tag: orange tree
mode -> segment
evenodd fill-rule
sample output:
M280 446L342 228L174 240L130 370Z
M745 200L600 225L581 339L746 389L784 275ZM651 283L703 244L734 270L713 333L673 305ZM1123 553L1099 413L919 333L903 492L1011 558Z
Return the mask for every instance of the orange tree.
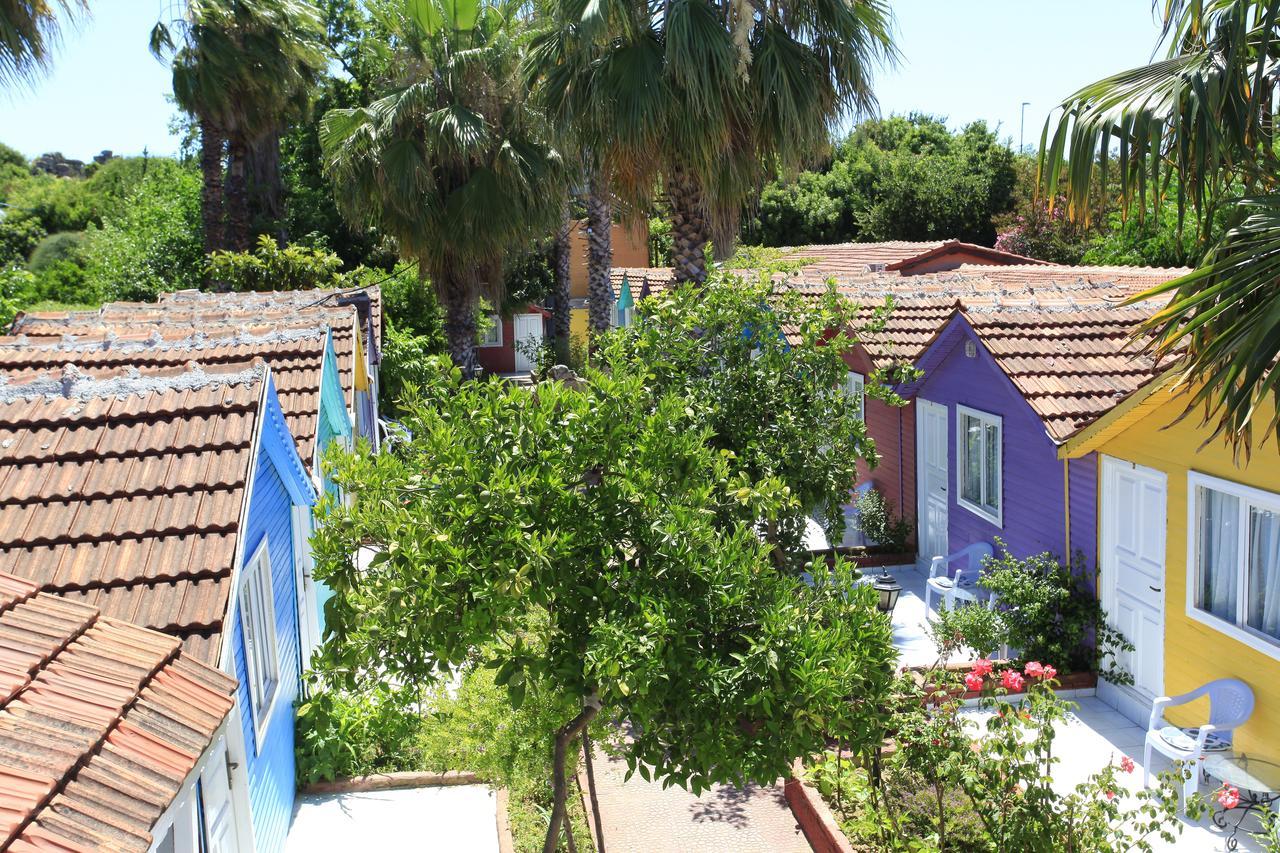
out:
M635 735L623 745L630 770L699 792L716 783L772 780L787 773L792 759L821 751L830 733L866 749L875 740L893 658L888 621L876 612L872 589L856 586L854 570L840 563L830 574L812 565L812 586L773 557L777 546L758 533L802 510L794 489L773 473L754 474L729 447L718 446L698 404L672 383L655 383L640 369L594 372L524 390L495 380L464 382L458 369L433 361L423 386L404 403L410 440L383 455L351 454L330 460L350 503L331 506L316 539L317 575L336 591L325 611L331 633L320 666L350 687L372 679L422 686L467 665L491 666L517 705L529 690L561 709L561 724L545 733L552 764L553 803L545 850L555 850L565 813L566 761L572 740L598 715L630 722ZM774 392L779 424L809 425L808 418L787 419L785 409L801 397ZM780 358L770 363L825 387L832 376L820 370L802 371ZM821 406L837 405L826 393L809 396ZM354 554L376 554L361 566Z

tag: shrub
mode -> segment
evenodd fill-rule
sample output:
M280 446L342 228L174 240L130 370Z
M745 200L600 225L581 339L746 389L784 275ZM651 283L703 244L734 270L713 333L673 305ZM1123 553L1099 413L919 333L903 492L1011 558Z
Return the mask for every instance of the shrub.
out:
M1079 552L1071 565L1064 565L1047 552L1019 560L1010 554L1001 541L997 539L999 558L989 560L981 583L999 597L998 609L1006 644L1020 652L1023 659L1058 660L1072 671L1095 671L1116 683L1132 683L1132 675L1119 668L1114 656L1133 648L1123 635L1107 624L1104 610L1085 580L1087 568L1083 556Z
M59 232L48 236L39 242L30 256L28 267L32 272L39 273L54 263L61 261L68 261L79 264L85 239L84 232Z
M876 488L871 488L861 495L857 503L860 527L863 533L869 540L891 552L901 552L906 550L907 543L913 531L913 524L905 518L896 517L881 493Z
M0 330L7 331L17 312L35 299L35 276L25 269L14 267L0 267Z
M161 291L195 288L200 285L204 258L201 233L200 202L201 179L198 171L175 168L150 170L115 215L107 217L100 229L90 229L84 252L87 281L93 290L111 299L152 300Z
M95 307L103 301L103 294L93 283L88 281L84 267L74 260L60 259L51 262L35 273L35 302L50 302L68 306L90 306Z
M930 636L939 649L940 659L947 660L962 649L967 648L979 657L995 654L998 649L1007 642L1007 630L1000 613L983 605L942 608L934 618L929 620L928 627Z
M207 272L210 279L228 284L233 291L302 290L338 286L342 260L337 255L321 250L298 245L289 245L281 248L270 235L259 235L257 244L251 252L218 251L212 254L207 261Z
M383 412L390 415L402 414L401 402L411 387L424 387L431 382L437 371L430 361L431 357L445 352L445 344L443 336L438 327L435 334L417 334L399 328L399 324L387 316L383 341L380 375L380 402Z
M866 849L926 851L1055 851L1151 850L1153 838L1173 844L1180 829L1177 788L1189 769L1180 767L1160 775L1158 785L1121 798L1121 775L1135 771L1131 758L1107 763L1068 792L1054 781L1056 727L1074 706L1054 694L1056 671L1037 663L1020 672L1009 670L980 676L982 715L963 714L953 673L930 671L922 681L941 688L929 693L912 679L900 679L884 716L885 731L893 735L894 751L854 764L826 755L806 772L831 805L847 835ZM1186 809L1194 821L1205 812L1204 800L1194 796ZM1009 701L1004 682L1026 691L1017 701Z
M47 233L35 217L11 215L0 219L0 265L14 262L21 263L25 262L39 243L46 237Z
M405 264L388 273L376 268L360 267L347 275L348 286L355 287L377 284L381 290L384 315L389 328L392 322L401 332L437 339L440 349L432 351L443 352L442 312L429 280L420 277L415 265Z
M425 721L415 709L419 707L418 698L406 690L380 685L363 694L348 694L322 687L298 707L296 748L298 781L301 785L380 772L419 769L422 760L417 741Z

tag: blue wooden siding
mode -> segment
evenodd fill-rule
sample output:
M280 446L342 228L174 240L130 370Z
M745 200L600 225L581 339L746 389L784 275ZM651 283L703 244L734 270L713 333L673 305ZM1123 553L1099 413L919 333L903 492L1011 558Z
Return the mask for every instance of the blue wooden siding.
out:
M1071 489L1071 547L1083 551L1090 568L1096 563L1096 462L1093 457L1072 461L1068 474L1039 417L986 351L962 318L956 317L918 363L926 374L912 389L918 398L941 404L948 408L948 540L952 552L978 541L992 542L998 535L1015 556L1023 557L1047 551L1063 559L1067 556L1065 478ZM997 525L958 504L957 405L1002 417L1002 525ZM965 355L964 341L975 341L976 356Z
M294 745L294 705L299 693L301 674L291 512L292 504L313 501L293 440L287 435L273 387L269 391L243 541L243 561L252 558L265 536L270 557L280 675L278 691L261 744L256 737L249 693L242 614L237 606L232 627L233 658L244 736L250 804L257 853L272 853L283 849L293 808L296 787ZM298 500L305 491L306 501Z

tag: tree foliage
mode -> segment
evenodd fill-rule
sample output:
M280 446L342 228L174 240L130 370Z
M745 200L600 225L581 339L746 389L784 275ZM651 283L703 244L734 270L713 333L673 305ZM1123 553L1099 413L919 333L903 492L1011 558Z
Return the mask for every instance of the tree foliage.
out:
M631 770L701 791L715 782L774 779L798 756L820 749L829 730L859 731L855 719L872 713L891 676L889 624L876 613L871 589L854 587L854 575L841 563L831 575L815 566L813 588L773 558L778 546L757 530L778 528L803 513L806 488L759 463L763 449L727 446L710 428L717 410L704 408L701 377L676 378L682 369L706 373L706 358L691 367L677 348L658 378L643 359L661 339L648 344L607 346L609 370L523 390L498 381L464 382L459 371L431 361L434 374L406 404L410 441L392 454L334 454L334 475L353 498L349 506L331 505L316 541L317 572L336 592L325 613L335 635L323 648L325 666L353 682L391 677L406 683L426 683L464 662L479 647L517 705L533 684L578 713L544 735L561 765L565 746L597 712L631 721L636 735L624 745ZM819 349L817 323L806 326L789 362L770 345L757 361L738 356L728 336L707 335L703 346L722 344L726 392L773 389L775 429L794 434L811 426L801 401L825 398L832 375L798 354ZM702 320L691 299L675 316L685 336L694 337ZM850 425L840 421L818 433L850 452L863 445L838 434ZM733 321L722 308L722 326L742 336L745 315ZM563 798L558 795L548 841L554 845ZM352 558L363 545L376 555L362 568ZM836 472L844 463L831 452L822 463ZM816 466L803 471L825 484Z
M819 170L803 172L793 179L771 183L762 192L756 217L744 229L745 240L772 246L855 241L914 240L954 238L991 246L996 236L993 218L1013 208L1015 183L1014 154L980 121L952 134L941 118L920 114L862 121L835 149L829 163Z
M1187 410L1200 409L1205 422L1239 451L1249 452L1255 415L1263 402L1280 403L1280 373L1273 369L1280 352L1280 293L1275 284L1280 268L1280 166L1272 130L1280 84L1272 70L1280 40L1280 5L1262 0L1170 0L1162 5L1164 57L1085 86L1065 99L1060 116L1047 120L1041 142L1041 186L1050 198L1065 181L1068 216L1087 223L1107 201L1095 188L1095 175L1118 172L1122 210L1140 217L1173 201L1179 226L1185 221L1206 251L1197 271L1139 296L1168 298L1170 303L1139 330L1151 351L1170 365L1193 388ZM1270 436L1280 422L1280 406L1273 405L1276 414L1261 427Z

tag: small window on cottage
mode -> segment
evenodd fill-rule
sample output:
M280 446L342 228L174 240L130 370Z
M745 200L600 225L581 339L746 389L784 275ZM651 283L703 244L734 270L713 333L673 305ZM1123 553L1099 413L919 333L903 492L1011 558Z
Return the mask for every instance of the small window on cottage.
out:
M1246 642L1261 640L1271 643L1280 642L1280 496L1203 475L1192 473L1191 480L1195 524L1192 558L1194 607L1202 620L1221 628L1243 632Z
M496 347L502 345L502 322L500 316L495 313L489 316L489 322L487 327L480 336L478 346L483 347Z
M268 544L265 538L245 568L241 592L240 603L249 691L256 732L260 738L266 727L280 680L280 668L275 627L273 584Z
M859 419L864 419L865 403L865 377L860 373L853 371L848 371L846 377L845 392L855 411L856 415Z
M1002 524L1002 419L998 416L973 410L963 406L957 406L957 444L959 492L958 504L998 525Z

